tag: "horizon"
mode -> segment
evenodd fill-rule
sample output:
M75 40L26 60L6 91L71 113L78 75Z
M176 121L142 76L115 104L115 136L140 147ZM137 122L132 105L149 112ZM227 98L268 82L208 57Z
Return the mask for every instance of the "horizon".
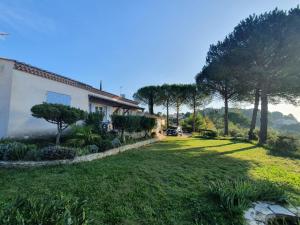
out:
M224 2L212 1L208 2L202 1L175 1L171 4L167 1L142 1L117 2L91 1L87 5L85 1L75 1L72 5L59 1L46 1L40 2L29 0L17 0L11 1L5 0L0 3L1 13L0 17L0 31L10 34L0 40L1 56L18 60L68 77L88 84L99 89L101 79L104 90L118 95L124 94L131 99L134 92L139 88L146 85L157 85L165 83L194 83L194 77L202 68L204 64L209 45L223 39L243 19L254 13L258 14L278 8L285 10L295 7L300 3L296 0L280 1L269 0L265 1L237 2L232 0ZM277 105L270 105L269 111L279 111L286 115L291 113L300 121L300 109L287 103ZM222 102L216 101L207 107L223 108ZM248 104L239 104L243 107L252 107Z

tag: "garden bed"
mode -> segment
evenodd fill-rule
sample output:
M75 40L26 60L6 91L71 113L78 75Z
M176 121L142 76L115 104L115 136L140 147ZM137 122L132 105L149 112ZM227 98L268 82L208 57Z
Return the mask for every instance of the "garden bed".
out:
M126 145L116 148L115 148L102 152L91 154L76 157L73 159L58 160L44 161L0 161L0 167L7 168L20 168L33 167L50 166L66 164L72 164L76 163L92 161L94 160L103 158L111 155L115 155L122 152L132 149L138 148L158 141L161 140L158 138L154 138L139 142L132 144Z

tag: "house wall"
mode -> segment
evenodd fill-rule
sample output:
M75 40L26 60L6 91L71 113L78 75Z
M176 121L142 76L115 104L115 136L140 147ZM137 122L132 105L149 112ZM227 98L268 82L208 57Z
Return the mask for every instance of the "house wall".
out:
M5 137L7 136L8 128L9 112L9 108L11 96L12 76L13 67L13 63L5 60L0 60L0 138Z
M12 90L11 99L11 103L9 109L9 114L10 114L8 126L8 136L13 137L36 136L50 134L56 132L56 126L45 121L46 120L34 118L31 114L31 110L32 106L46 102L47 92L50 91L71 96L71 106L87 111L89 111L89 103L88 96L89 92L78 88L30 74L17 70L13 70L12 75Z

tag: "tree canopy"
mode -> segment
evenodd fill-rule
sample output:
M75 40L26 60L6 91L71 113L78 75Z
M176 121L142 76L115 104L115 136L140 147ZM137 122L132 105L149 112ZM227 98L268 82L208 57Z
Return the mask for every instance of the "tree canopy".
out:
M44 103L42 104L36 105L31 108L32 116L39 118L45 119L48 122L57 125L57 129L56 142L57 146L60 142L60 138L61 134L66 128L80 120L83 120L85 117L85 112L79 109L72 107L60 104L56 104Z
M158 96L159 91L159 87L157 86L146 86L137 90L137 91L133 96L135 100L143 103L148 105L149 112L150 114L154 114L154 106L159 100L159 94Z

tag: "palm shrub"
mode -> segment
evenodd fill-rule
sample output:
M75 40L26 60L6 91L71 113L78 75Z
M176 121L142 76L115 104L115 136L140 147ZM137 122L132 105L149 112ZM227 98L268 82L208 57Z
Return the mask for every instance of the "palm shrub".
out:
M40 198L29 198L22 196L17 197L17 198L7 202L1 204L0 215L0 225L25 225L29 224L44 225L88 225L89 222L86 216L86 211L85 209L86 201L76 198L69 198L62 195L56 196L45 195Z
M76 126L78 125L74 126L73 125L72 130L71 139L67 140L67 144L74 147L83 147L87 145L97 145L101 139L101 136L93 131L93 128L90 126Z

